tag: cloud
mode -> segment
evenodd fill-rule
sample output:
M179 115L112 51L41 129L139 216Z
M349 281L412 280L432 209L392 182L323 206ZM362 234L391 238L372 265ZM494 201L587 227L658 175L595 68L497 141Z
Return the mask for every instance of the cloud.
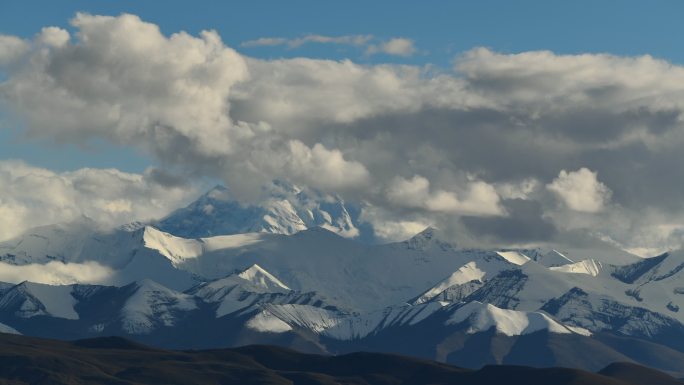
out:
M392 38L385 41L381 41L372 35L353 35L331 36L311 34L296 38L272 37L265 37L240 43L242 47L263 47L286 46L291 49L299 48L304 45L313 43L318 44L326 44L345 45L359 47L366 47L365 52L368 55L380 53L399 56L410 56L414 54L416 50L413 40L405 38Z
M602 183L597 180L597 173L586 168L582 168L576 171L568 172L562 169L557 178L550 183L546 185L546 188L557 196L559 200L565 204L569 209L581 212L594 213L601 211L610 199L611 191Z
M343 189L347 186L361 186L367 184L370 179L369 172L361 163L345 160L342 153L336 149L330 150L318 143L311 148L298 141L290 141L289 146L290 152L286 159L286 169L298 179L303 181L308 185L315 185L327 190Z
M195 176L221 178L243 199L258 199L262 186L276 178L343 196L345 200L361 202L380 214L368 216L385 238L419 222L505 241L562 237L564 233L580 229L604 235L627 247L645 247L661 242L676 244L684 215L681 192L684 188L684 154L684 67L649 56L626 57L604 54L559 55L547 50L507 54L480 47L459 55L452 70L435 70L432 66L364 65L348 60L339 61L306 59L262 60L247 57L224 45L216 32L162 34L158 27L131 15L107 17L78 14L72 22L75 34L56 29L44 30L31 41L4 37L0 46L0 66L6 75L0 85L0 104L21 119L30 134L58 142L79 143L94 139L140 148L155 156L163 167L144 176L148 183L176 186ZM116 201L97 210L123 217L129 206ZM515 230L519 223L533 223L535 231L526 233ZM409 52L407 43L397 40L391 52ZM167 169L181 170L181 180L166 177ZM290 40L275 38L259 44L289 44ZM301 40L305 42L335 42L318 37ZM384 43L376 39L365 42L379 47ZM139 211L133 200L131 215ZM647 228L662 229L657 232L643 232Z
M70 39L70 35L66 30L56 27L44 27L41 31L36 38L36 43L44 45L50 47L61 47L65 45Z
M284 38L274 37L268 38L270 37L265 37L252 40L241 43L241 46L246 47L253 47L272 46L285 45L288 43L288 39Z
M416 50L413 40L404 38L394 38L377 45L371 45L367 48L366 53L369 54L384 53L384 54L400 56L410 56L414 54Z
M403 207L422 208L429 211L467 215L479 215L483 216L502 215L503 211L499 205L499 197L493 186L481 181L476 181L469 183L461 198L455 192L442 190L430 191L430 180L416 174L410 179L398 178L388 187L387 196L389 201Z
M65 140L77 141L96 136L103 136L124 144L139 142L144 143L152 137L162 145L155 150L171 147L179 137L184 138L200 151L210 154L220 154L230 151L232 143L224 133L234 128L224 113L228 107L226 99L232 85L248 77L245 61L236 52L223 46L217 33L205 30L198 39L181 32L168 37L163 36L156 25L145 23L134 15L123 15L118 18L77 14L71 24L79 29L76 44L69 44L67 31L54 28L43 30L36 40L29 64L12 72L12 78L3 84L0 93L5 100L25 100L26 104L14 104L14 108L27 117L35 135L48 136L56 133ZM56 119L54 111L62 111L64 115ZM30 106L30 110L24 110L24 105Z
M328 44L335 44L357 46L363 46L373 39L373 35L357 35L335 36L330 36L311 34L299 38L289 39L280 37L264 38L243 42L240 46L247 47L272 46L285 45L291 48L297 48L309 43Z
M71 221L86 216L105 226L114 226L137 220L159 218L174 209L197 193L192 187L169 187L158 183L148 174L136 174L126 173L113 169L82 169L70 172L57 173L41 168L31 166L21 161L0 161L0 218L0 241L18 235L27 228L48 224Z
M538 202L521 199L512 199L501 202L508 216L500 216L483 217L469 216L463 218L463 222L467 230L481 243L490 242L494 244L513 246L515 245L524 246L540 241L546 241L553 240L558 234L558 230L552 221L544 215L543 207Z
M15 61L21 57L31 48L29 43L15 36L4 35L0 35L0 71L3 66L9 66L15 63Z
M65 263L56 261L52 261L45 264L16 265L0 262L0 281L11 283L20 283L26 281L55 285L65 285L78 283L85 284L89 283L94 284L108 281L113 275L113 271L109 267L103 266L95 262L75 263Z

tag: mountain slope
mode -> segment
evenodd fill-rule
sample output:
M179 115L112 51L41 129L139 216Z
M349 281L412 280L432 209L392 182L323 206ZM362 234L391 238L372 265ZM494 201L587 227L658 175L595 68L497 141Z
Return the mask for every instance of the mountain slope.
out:
M291 350L266 346L250 346L234 349L184 352L153 349L120 339L110 338L64 342L17 336L0 335L0 358L3 362L0 372L0 380L17 384L129 384L152 383L194 385L226 384L239 383L279 384L301 383L314 384L328 384L343 383L351 385L374 384L380 385L401 383L438 385L456 383L466 385L501 383L549 384L564 385L636 385L628 375L636 373L641 384L675 385L681 383L661 373L649 371L635 366L615 365L607 368L600 374L570 369L536 369L524 367L490 366L474 371L434 362L393 355L370 353L356 353L340 356L322 356L298 353Z
M222 186L217 186L184 208L175 211L155 224L160 230L188 238L195 238L235 234L260 232L278 234L293 234L308 228L320 226L347 237L355 237L360 234L354 221L341 198L312 196L294 186L280 182L273 185L268 198L259 205L245 205L232 198L229 190Z

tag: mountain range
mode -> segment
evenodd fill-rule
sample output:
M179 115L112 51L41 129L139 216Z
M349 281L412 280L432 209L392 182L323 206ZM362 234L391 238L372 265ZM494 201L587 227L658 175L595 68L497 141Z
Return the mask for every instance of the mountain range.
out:
M360 243L358 215L340 199L311 196L287 185L262 205L252 206L233 201L227 188L218 187L159 221L126 225L112 230L102 230L86 219L31 229L19 237L0 243L0 279L8 282L0 284L0 332L69 340L107 336L122 336L161 348L200 349L260 344L280 345L304 352L342 354L361 350L404 354L471 368L494 364L576 368L595 372L614 362L628 362L652 367L684 378L684 298L684 252L676 251L641 259L606 243L592 248L535 248L481 249L463 248L431 227L405 241L383 244Z
M566 368L539 369L517 366L487 366L479 370L469 370L445 364L398 355L361 352L337 356L307 354L273 346L251 346L229 349L190 351L172 351L149 347L119 337L105 337L67 342L20 336L0 335L0 381L5 384L30 385L55 384L114 384L118 385L151 384L207 385L212 384L300 384L323 385L331 384L372 385L410 384L421 385L460 384L464 385L509 383L535 385L577 385L678 385L682 382L657 371L633 364L613 363L596 373Z

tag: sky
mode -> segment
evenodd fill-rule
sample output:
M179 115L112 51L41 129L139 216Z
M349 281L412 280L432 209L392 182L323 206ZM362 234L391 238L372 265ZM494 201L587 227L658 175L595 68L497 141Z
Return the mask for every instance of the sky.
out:
M362 218L387 240L403 238L428 223L483 244L525 245L542 242L583 242L588 235L642 254L679 247L684 233L684 206L680 150L684 137L681 111L684 105L684 51L679 36L684 36L684 3L677 1L526 1L430 2L394 1L328 3L311 1L234 3L219 1L189 2L78 1L4 1L0 3L0 217L0 239L9 238L32 226L71 220L84 215L108 225L157 218L192 199L214 182L228 185L240 201L258 204L264 185L277 178L326 194L334 194L363 207Z

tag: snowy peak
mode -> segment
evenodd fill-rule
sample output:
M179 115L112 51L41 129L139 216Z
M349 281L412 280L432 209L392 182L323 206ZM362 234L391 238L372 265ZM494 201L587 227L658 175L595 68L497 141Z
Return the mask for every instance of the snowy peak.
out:
M142 241L144 246L150 249L156 250L174 263L178 263L189 258L195 258L201 255L203 251L203 247L202 243L196 240L177 237L159 230L151 226L146 226L137 232L142 233Z
M177 318L180 313L193 310L197 308L194 298L186 294L177 292L149 279L145 279L134 283L124 288L133 291L121 310L121 322L123 330L133 334L145 334L149 333L159 326L173 326L176 322Z
M548 250L536 249L525 251L523 252L537 263L547 267L554 267L561 266L574 263L575 261L570 258L565 254L555 249Z
M259 205L244 204L234 199L228 189L222 186L217 186L186 207L175 211L155 225L162 230L182 237L191 238L258 232L290 235L315 226L322 226L345 237L353 238L359 235L354 219L341 199L316 193L307 193L296 187L283 182L277 182L266 192L267 196Z
M638 283L643 284L668 280L669 281L674 280L678 282L684 272L684 251L680 250L672 252L666 253L654 258L650 258L644 261L645 263L640 267L642 271L648 268L637 280Z
M621 303L606 295L589 293L578 287L574 287L562 295L547 302L541 309L567 325L571 325L595 332L609 330L620 334L648 338L668 329L682 330L682 324L676 320L661 313L657 313L641 307Z
M323 301L315 292L301 293L292 290L273 275L255 263L249 268L229 276L199 285L185 292L209 303L218 304L214 314L219 318L239 311L260 308L262 304L271 303L283 304L287 303L308 304L315 304L322 305Z
M11 313L20 318L30 318L36 316L48 316L73 320L79 319L79 315L74 308L78 301L72 296L73 286L54 286L29 282L22 282L8 290L0 299L0 310L4 312Z
M232 274L226 277L202 284L188 291L190 293L199 295L202 297L216 301L220 300L234 289L239 286L239 291L244 292L261 294L266 293L286 293L292 291L289 287L273 275L255 263L254 265L238 273Z
M598 276L603 269L603 266L601 262L591 259L585 260L575 263L568 264L560 266L550 267L550 270L555 271L567 273L586 274L594 277Z
M17 237L0 243L0 261L15 264L24 264L33 262L46 263L54 260L63 261L75 258L80 252L87 240L97 229L95 222L85 216L75 221L32 228Z
M647 275L648 272L651 272L665 261L669 257L669 253L664 253L664 254L651 258L647 258L632 264L616 267L611 275L624 283L632 284L641 278Z
M467 334L473 334L486 331L495 328L496 332L509 336L525 335L540 331L545 330L551 333L563 334L580 333L586 335L589 333L579 328L572 329L558 322L542 312L528 312L504 309L499 308L491 304L487 304L474 301L466 304L456 309L446 323L448 325L460 324L467 321Z
M519 266L523 265L531 260L530 258L518 251L500 251L496 253L504 259L509 262Z
M502 271L517 266L509 262L489 255L485 255L462 266L448 277L433 287L422 294L416 299L410 302L415 305L425 303L431 301L458 302L482 287L486 279L493 277Z
M238 274L240 278L244 279L254 285L269 291L290 290L290 288L288 287L274 276L256 264Z
M454 245L441 239L441 232L437 229L433 227L428 227L411 238L403 242L406 247L411 250L427 251L434 248L438 248L444 251L450 251L455 249Z

